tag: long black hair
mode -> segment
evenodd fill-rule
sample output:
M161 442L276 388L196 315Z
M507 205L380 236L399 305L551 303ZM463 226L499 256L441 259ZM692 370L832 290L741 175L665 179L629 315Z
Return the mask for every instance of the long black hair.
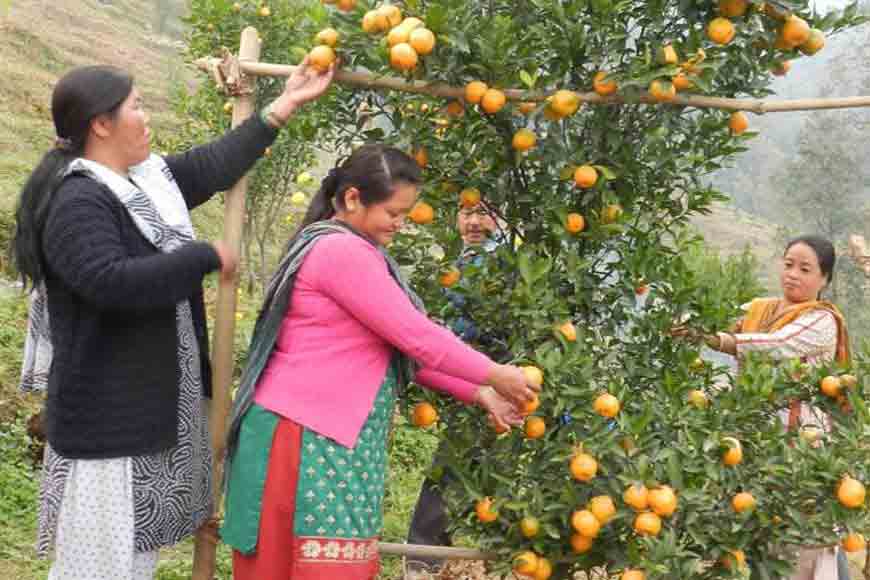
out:
M16 227L11 250L23 283L38 284L45 278L45 266L42 248L42 231L47 219L53 196L63 180L67 167L72 160L83 155L90 129L91 121L99 115L106 114L114 117L133 89L133 78L124 70L110 66L87 66L74 69L60 79L53 90L51 108L57 139L54 147L47 152L27 180L21 192L16 213Z
M418 186L422 181L421 171L417 163L406 153L396 148L379 144L366 144L355 150L343 163L331 170L321 183L320 188L313 198L299 228L291 240L303 229L310 224L333 217L338 209L345 209L344 193L353 186L359 190L361 203L366 206L378 203L390 198L396 185L400 182Z
M803 244L809 246L814 252L818 260L821 272L826 278L829 285L832 282L835 264L836 264L836 254L834 246L828 239L815 235L803 235L790 240L787 244L784 253L787 253L790 248L797 244Z

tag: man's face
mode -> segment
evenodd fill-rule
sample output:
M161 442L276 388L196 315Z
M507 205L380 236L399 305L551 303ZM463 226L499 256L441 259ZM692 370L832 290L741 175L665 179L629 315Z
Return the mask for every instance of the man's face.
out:
M466 245L481 245L496 229L496 224L493 217L482 204L478 204L470 208L461 208L458 214L457 223L459 232L463 240Z

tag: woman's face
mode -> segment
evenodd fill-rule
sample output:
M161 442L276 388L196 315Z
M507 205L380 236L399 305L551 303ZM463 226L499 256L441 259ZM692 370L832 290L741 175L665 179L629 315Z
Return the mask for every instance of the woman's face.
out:
M817 299L819 292L827 285L827 278L821 269L818 257L813 249L805 243L796 243L787 250L784 256L781 277L781 284L784 296L790 303L799 303Z
M402 227L407 216L417 201L418 190L416 185L400 182L395 185L391 196L385 200L368 206L361 205L358 191L352 188L345 193L345 211L340 212L339 217L348 223L358 231L374 239L378 244L386 246L390 243L395 235Z
M115 117L111 120L109 140L117 154L127 166L136 165L146 160L150 154L150 140L149 117L144 109L141 96L137 89L133 88L131 92L121 105Z

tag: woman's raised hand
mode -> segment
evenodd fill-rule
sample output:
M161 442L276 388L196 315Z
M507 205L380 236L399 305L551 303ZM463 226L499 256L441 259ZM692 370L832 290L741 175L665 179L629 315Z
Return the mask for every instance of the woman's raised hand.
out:
M309 65L309 59L307 55L286 80L284 91L272 104L272 112L281 123L285 123L295 110L302 105L318 98L327 91L333 80L337 63L332 64L326 72L320 72Z
M521 368L513 365L495 364L492 368L487 379L487 384L491 385L502 397L510 402L517 408L522 408L524 404L533 400L535 393L541 389L540 385L532 384Z

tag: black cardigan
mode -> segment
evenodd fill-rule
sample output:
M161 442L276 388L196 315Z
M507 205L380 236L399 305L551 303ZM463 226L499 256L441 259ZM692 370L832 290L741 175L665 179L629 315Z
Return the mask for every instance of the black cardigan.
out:
M57 189L42 237L47 271L46 280L53 352L46 403L46 435L53 448L62 456L72 458L108 458L156 453L177 444L177 411L180 376L177 354L176 304L189 299L201 355L204 393L211 391L207 333L202 288L203 276L221 267L219 257L209 242L191 242L170 253L161 253L138 230L124 206L110 190L86 176L72 175ZM208 200L215 192L225 190L241 178L277 136L275 131L256 115L215 142L165 159L190 210Z

